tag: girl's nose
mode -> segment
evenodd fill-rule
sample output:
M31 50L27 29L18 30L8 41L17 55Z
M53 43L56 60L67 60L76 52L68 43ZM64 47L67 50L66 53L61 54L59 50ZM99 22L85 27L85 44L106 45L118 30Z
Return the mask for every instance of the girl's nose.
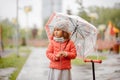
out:
M56 35L58 35L58 32L56 30Z
M57 35L58 34L56 30L54 34Z

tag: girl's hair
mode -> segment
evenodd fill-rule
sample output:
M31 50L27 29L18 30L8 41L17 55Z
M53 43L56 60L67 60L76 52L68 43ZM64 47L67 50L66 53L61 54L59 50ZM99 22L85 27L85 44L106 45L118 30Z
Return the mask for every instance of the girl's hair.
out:
M62 30L62 37L65 39L70 39L70 34L67 32ZM55 29L53 32L53 37L54 35L54 33Z
M64 39L70 39L70 34L67 32L63 31L63 35Z

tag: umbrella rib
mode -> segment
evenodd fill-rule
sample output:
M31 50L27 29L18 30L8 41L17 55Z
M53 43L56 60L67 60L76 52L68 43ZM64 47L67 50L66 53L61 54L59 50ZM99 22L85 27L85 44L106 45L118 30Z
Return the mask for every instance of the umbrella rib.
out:
M84 40L83 41L83 45L82 43L83 47L83 59L85 55L84 56L85 49L84 51L85 45L85 40ZM85 38L82 33L81 31L77 30L81 35L83 39L86 39Z
M81 35L84 40L85 37L83 35L81 31L77 30Z
M76 32L77 28L77 24L76 26L70 17L69 19L75 28L71 35L74 36L72 35Z

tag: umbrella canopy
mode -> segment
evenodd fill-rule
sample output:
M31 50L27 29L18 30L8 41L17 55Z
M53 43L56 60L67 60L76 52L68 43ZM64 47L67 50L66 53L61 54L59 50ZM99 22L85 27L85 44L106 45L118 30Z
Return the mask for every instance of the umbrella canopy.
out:
M70 39L71 37L71 39L74 43L76 47L77 51L77 53L81 56L85 57L93 51L96 43L97 34L97 30L96 27L89 23L85 20L77 16L63 14L61 13L53 13L50 17L45 27L46 29L46 30L49 40L52 40L52 36L54 28L57 22L61 21L65 21L63 20L67 21L68 27L69 27L68 30L71 35Z

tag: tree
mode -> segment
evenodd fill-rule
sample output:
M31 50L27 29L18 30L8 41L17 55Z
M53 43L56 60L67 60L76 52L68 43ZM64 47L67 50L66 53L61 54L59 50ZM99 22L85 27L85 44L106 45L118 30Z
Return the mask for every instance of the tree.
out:
M94 20L94 25L97 26L101 24L106 24L107 26L109 21L110 21L114 22L113 23L116 27L116 28L120 29L120 3L117 3L116 5L116 2L113 8L107 8L95 6L92 6L85 9L83 5L82 0L76 0L79 6L78 11L79 9L78 15L83 18L89 22L90 22L90 17L87 15L90 13L96 13L98 15L98 19L96 20Z
M86 12L84 11L82 12L81 12L77 15L88 21L89 23L91 19L90 18Z
M83 1L81 0L76 0L76 4L77 2L79 6L78 9L79 10L78 15L79 16L88 21L89 22L90 22L90 18L85 10L84 6L83 5Z
M20 32L22 41L21 44L22 46L26 46L27 42L26 44L26 33L25 29L21 29Z
M2 34L3 32L2 25L0 25L0 51L4 52L2 51L4 51L3 38ZM1 59L1 54L0 57Z
M95 21L95 24L99 25L100 24L106 24L107 25L109 21L113 21L112 22L119 30L120 28L120 22L119 24L120 20L120 15L119 17L120 12L120 8L114 8L116 7L111 8L97 7L93 6L95 7L90 7L88 8L90 12L96 12L98 14L99 18L99 19Z
M13 28L14 25L7 19L6 19L2 21L1 20L0 24L2 27L2 36L3 44L8 46L8 40L13 38L14 30L14 26Z

